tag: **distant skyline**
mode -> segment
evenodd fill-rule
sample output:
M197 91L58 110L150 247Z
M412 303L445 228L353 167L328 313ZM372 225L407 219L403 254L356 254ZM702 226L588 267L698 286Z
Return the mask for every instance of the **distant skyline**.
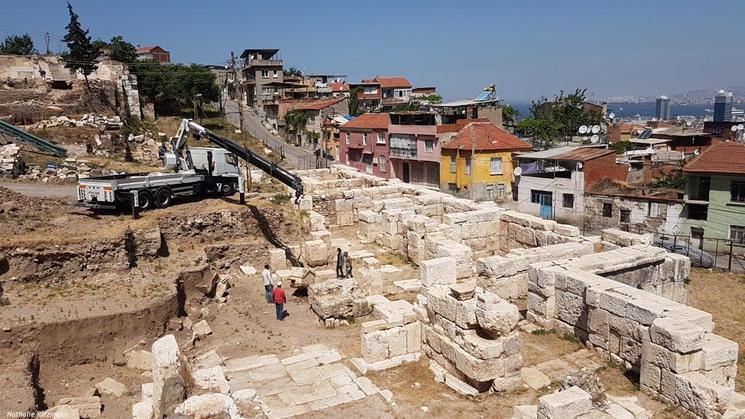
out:
M439 93L449 100L476 96L486 84L496 83L499 97L518 103L582 87L595 97L622 96L653 97L699 89L714 89L724 86L745 86L745 53L742 26L745 2L733 0L711 2L678 0L602 2L588 0L504 2L475 0L468 2L382 0L375 3L331 0L322 2L302 1L271 2L166 0L156 1L130 0L126 2L76 0L71 3L94 39L119 35L136 45L158 45L170 51L174 62L224 65L232 50L237 56L246 48L279 48L286 67L294 66L306 72L346 74L352 83L373 75L406 76L416 86L437 86ZM39 3L17 0L5 0L0 36L30 33L39 52L45 51L44 33L49 31L53 53L65 48L62 39L69 19L65 1L52 0Z

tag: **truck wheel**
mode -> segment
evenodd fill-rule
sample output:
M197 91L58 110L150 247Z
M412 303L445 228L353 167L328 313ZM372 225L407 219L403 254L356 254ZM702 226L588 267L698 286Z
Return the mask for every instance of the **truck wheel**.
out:
M148 210L153 208L153 200L152 196L150 192L146 190L138 191L139 210Z
M232 196L234 193L234 189L232 184L228 183L222 183L220 187L220 191L221 195L226 196Z
M161 188L156 192L155 197L155 204L160 208L165 208L171 205L172 201L172 196L171 191L167 188Z

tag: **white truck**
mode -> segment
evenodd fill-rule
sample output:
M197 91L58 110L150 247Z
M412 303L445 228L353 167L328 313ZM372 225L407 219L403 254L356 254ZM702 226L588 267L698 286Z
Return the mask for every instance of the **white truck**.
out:
M81 179L78 183L78 201L93 208L135 207L139 210L146 210L155 207L166 207L171 205L175 197L197 198L217 195L228 196L233 195L236 190L244 193L244 185L237 159L239 157L295 190L296 201L303 195L303 187L300 178L238 144L230 140L216 135L190 120L184 118L176 136L171 139L172 152L166 153L164 157L164 165L166 169L173 169L170 173L157 172L153 173L124 174ZM190 149L186 145L189 133L206 139L222 148L209 148L195 147Z

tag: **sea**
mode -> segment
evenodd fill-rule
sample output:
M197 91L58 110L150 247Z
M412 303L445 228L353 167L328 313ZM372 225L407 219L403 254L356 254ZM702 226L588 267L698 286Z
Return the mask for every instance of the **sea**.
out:
M653 102L641 103L608 103L608 113L613 112L616 118L623 118L646 117L651 118L655 116L656 110L656 104ZM692 116L700 118L707 116L713 115L713 104L673 105L671 107L671 112L673 119L677 116ZM519 119L530 116L530 103L517 103L509 103L520 112Z

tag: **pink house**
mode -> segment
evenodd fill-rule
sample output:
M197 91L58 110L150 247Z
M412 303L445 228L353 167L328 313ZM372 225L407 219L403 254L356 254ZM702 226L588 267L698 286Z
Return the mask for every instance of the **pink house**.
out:
M356 118L340 127L339 154L341 162L370 174L385 178L393 177L392 169L389 162L388 130L390 123L389 113L367 113Z
M402 180L403 182L435 187L439 187L439 168L441 153L437 133L435 114L422 112L390 113L391 123L389 127L389 147L390 151L389 158L394 176Z

